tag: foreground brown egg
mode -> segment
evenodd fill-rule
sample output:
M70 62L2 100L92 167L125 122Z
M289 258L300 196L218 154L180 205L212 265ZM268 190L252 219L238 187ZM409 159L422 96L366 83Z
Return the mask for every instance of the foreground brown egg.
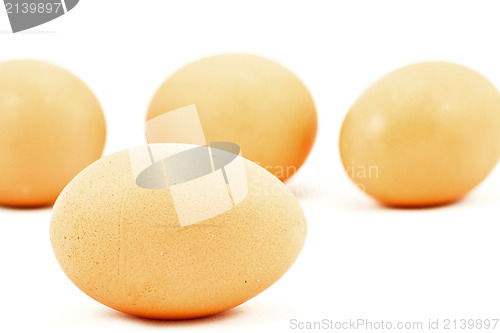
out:
M224 207L224 196L229 199L226 183L214 173L163 189L153 189L165 180L142 176L134 177L137 167L154 170L155 165L148 159L160 153L171 155L196 146L179 144L157 144L148 146L151 153L141 147L116 153L99 160L80 173L62 192L55 205L51 222L50 235L55 255L65 273L81 290L99 302L122 312L143 317L166 319L183 319L210 315L232 308L255 296L276 282L291 266L301 251L306 235L306 221L297 200L279 180L257 165L239 156L226 170L232 199L237 205ZM202 215L210 216L197 222L188 218ZM238 168L245 173L244 178L234 177ZM143 179L150 188L137 186Z
M388 205L405 206L420 206L444 204L460 199L481 182L492 171L500 156L500 94L490 82L475 71L459 65L441 62L429 62L409 66L395 71L377 81L363 93L353 105L344 121L340 137L340 152L345 169L354 182L368 194Z
M52 204L64 187L75 175L100 157L103 151L106 135L105 119L98 101L88 87L74 75L59 67L45 62L26 60L19 60L0 63L0 205L17 206L36 206Z
M147 120L179 108L194 104L197 108L206 137L207 142L222 141L234 142L242 148L243 156L257 163L268 170L281 180L286 180L303 164L311 149L316 135L317 123L316 109L310 93L301 81L291 72L277 63L264 58L250 55L229 54L210 57L189 64L171 75L158 90L151 103L147 115Z

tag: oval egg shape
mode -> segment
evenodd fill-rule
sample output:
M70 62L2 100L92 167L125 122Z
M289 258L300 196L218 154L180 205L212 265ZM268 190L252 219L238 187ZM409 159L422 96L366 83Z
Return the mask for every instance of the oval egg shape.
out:
M459 200L486 178L498 162L500 155L500 95L497 89L482 75L464 66L442 62L426 62L405 67L388 74L369 87L356 101L345 118L340 136L340 153L344 167L350 178L365 192L386 205L412 207L440 205Z
M65 186L82 170L102 156L106 138L106 121L100 104L93 92L84 82L72 73L51 63L33 60L14 60L0 63L0 205L19 207L28 207L52 205Z
M206 139L211 142L222 141L234 142L240 146L246 158L267 169L282 181L289 179L304 163L312 148L316 137L317 125L317 116L316 107L311 94L305 85L294 73L276 62L257 56L245 54L222 54L201 59L186 65L168 77L158 90L152 100L147 113L147 122L170 111L190 105L196 105ZM189 142L185 141L148 141L149 143L164 142Z
M292 265L302 249L306 234L306 223L304 215L295 197L276 177L256 164L238 156L219 169L191 181L175 183L176 176L187 180L180 170L157 163L200 146L183 144L154 144L122 151L100 159L83 171L63 190L54 207L50 230L51 242L56 257L63 270L76 286L92 298L114 309L137 316L160 319L184 319L206 316L230 309L256 296L277 281ZM136 178L152 165L161 165L150 171L150 184L137 186ZM212 150L213 159L218 155Z

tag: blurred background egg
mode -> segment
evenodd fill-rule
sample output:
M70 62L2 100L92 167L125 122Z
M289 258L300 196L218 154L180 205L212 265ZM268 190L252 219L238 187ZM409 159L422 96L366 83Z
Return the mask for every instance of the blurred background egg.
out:
M261 165L283 181L289 178L304 163L314 143L317 127L316 108L310 93L300 79L287 69L272 61L258 56L238 54L227 54L205 58L187 65L170 76L161 86L151 102L147 116L147 120L175 109L194 104L197 109L208 142L220 141L233 142L241 147L243 156Z
M428 62L413 65L394 71L373 84L357 99L345 118L340 135L340 153L345 170L351 179L365 192L385 204L399 206L420 206L445 204L461 198L483 180L495 166L500 156L500 94L488 80L473 70L460 65L442 62Z
M37 206L53 204L61 191L74 176L101 156L104 148L106 133L105 120L99 102L91 91L81 80L71 73L59 67L49 63L31 60L18 60L0 63L0 205L13 206Z
M158 179L153 172L159 160L157 153L176 156L173 167L177 167L179 152L196 151L200 146L181 144L157 144L122 151L100 159L80 173L63 191L55 204L50 229L51 242L57 260L68 277L86 294L105 305L128 314L157 319L186 319L214 314L234 307L257 295L277 281L292 265L302 249L306 234L306 221L298 202L286 186L270 173L254 163L238 155L226 171L233 198L238 191L245 193L235 206L223 208L221 192L229 193L221 173L200 173L200 178L184 177L185 196L179 200L179 182L162 189L170 175L163 178L162 170L169 170L165 165L156 169L159 173ZM218 214L183 225L179 212L183 210L183 205L193 206L193 215L221 208ZM241 177L235 177L235 162L240 162L245 174ZM133 173L138 165L147 171L136 178ZM189 163L197 172L198 159ZM141 181L146 181L147 187L138 186ZM176 169L182 175L186 168Z

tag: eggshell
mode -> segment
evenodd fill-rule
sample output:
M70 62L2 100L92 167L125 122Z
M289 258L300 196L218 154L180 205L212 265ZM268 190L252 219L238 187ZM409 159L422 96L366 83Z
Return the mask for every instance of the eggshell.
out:
M56 257L67 276L84 292L99 302L122 312L143 317L163 319L183 319L211 315L234 307L255 296L273 284L290 268L302 249L306 234L306 221L297 200L279 180L259 166L239 156L237 160L243 162L248 190L245 198L234 207L208 219L185 226L180 225L170 189L147 189L137 185L134 175L138 162L131 159L136 149L119 152L100 159L82 172L63 190L54 207L50 230L52 246ZM194 190L189 201L202 204L201 209L209 210L218 203L215 197L204 198ZM180 144L155 144L148 147L173 153L197 146ZM143 168L148 163L145 157Z
M0 205L17 206L35 206L53 204L61 191L74 176L101 156L104 146L106 135L105 119L98 101L88 87L79 79L68 71L49 63L30 60L17 60L0 63Z
M385 204L400 206L420 206L446 204L462 198L485 178L495 166L500 156L500 94L488 80L476 72L460 65L442 62L430 62L412 65L395 71L377 81L362 94L351 108L345 119L340 136L340 151L344 167L353 181L368 194Z
M234 142L242 148L243 156L261 165L283 181L292 176L306 160L315 140L317 125L316 109L311 95L300 79L287 69L272 61L258 56L238 54L225 54L202 59L189 64L171 75L161 86L151 102L147 116L147 120L182 107L194 104L197 108L206 137L207 142L222 141Z

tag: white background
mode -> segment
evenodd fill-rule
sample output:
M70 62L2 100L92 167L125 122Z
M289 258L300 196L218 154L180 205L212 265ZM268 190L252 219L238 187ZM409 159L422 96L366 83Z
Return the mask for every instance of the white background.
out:
M343 118L356 97L378 77L400 66L427 60L442 60L460 63L475 68L500 88L500 1L247 1L152 1L84 0L67 15L24 33L12 34L2 6L0 14L0 61L15 58L34 58L48 60L73 71L91 87L102 103L108 123L106 154L144 143L143 122L148 105L156 89L167 76L184 64L204 56L227 52L247 52L265 56L284 64L302 78L315 98L319 115L319 131L315 147L306 164L289 184L297 192L308 221L308 237L302 254L289 272L267 291L233 310L204 319L176 322L144 320L116 312L91 299L76 288L63 273L52 254L48 233L51 209L31 210L0 209L0 330L4 332L26 331L35 332L143 332L163 330L174 331L253 331L266 328L281 332L290 330L290 320L315 321L327 318L336 321L364 318L374 321L425 321L429 319L500 318L500 227L499 223L500 183L499 168L463 201L454 205L435 209L403 210L383 208L357 190L343 172L338 153L338 135Z

